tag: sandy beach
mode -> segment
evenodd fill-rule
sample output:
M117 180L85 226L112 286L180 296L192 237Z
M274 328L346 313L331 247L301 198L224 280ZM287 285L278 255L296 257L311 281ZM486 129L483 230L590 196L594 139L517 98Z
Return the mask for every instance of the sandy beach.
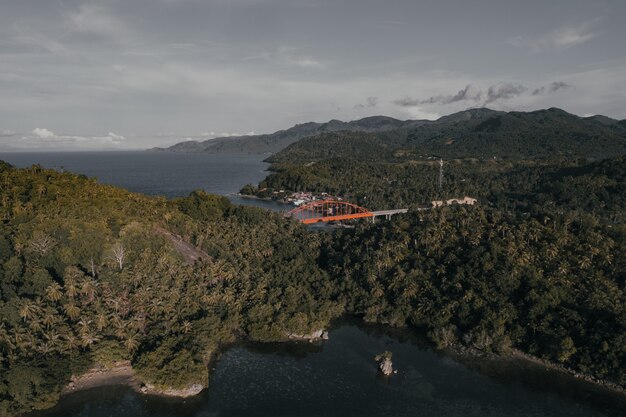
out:
M79 376L72 377L71 382L62 390L62 395L82 390L109 385L127 385L138 391L140 390L142 383L136 376L129 361L115 362L112 367L106 367L99 365L95 366L85 373Z

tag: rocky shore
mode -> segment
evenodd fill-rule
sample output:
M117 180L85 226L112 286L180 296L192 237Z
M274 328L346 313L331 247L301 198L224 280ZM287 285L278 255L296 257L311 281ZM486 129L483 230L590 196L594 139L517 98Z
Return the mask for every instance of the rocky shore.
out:
M519 363L524 363L531 364L563 374L596 386L619 394L626 395L626 388L615 383L598 378L579 372L557 363L542 359L514 348L511 349L506 353L501 354L489 353L476 349L457 344L448 347L443 350L452 356L460 359L464 359L464 362L474 359L484 359L492 361L519 361Z
M620 385L585 374L573 370L559 364L544 360L535 356L523 352L517 349L512 349L510 353L511 357L516 359L530 362L554 370L567 374L575 378L616 392L622 394L626 394L626 389Z
M288 333L286 337L290 340L315 342L316 341L328 340L329 336L327 331L320 329L321 330L316 330L308 334L304 334Z
M192 384L186 387L180 389L169 387L157 387L152 384L144 383L136 374L129 361L114 362L111 366L96 365L83 374L78 376L73 376L68 384L61 393L63 395L70 393L102 386L113 385L126 385L143 394L176 397L184 398L196 395L202 391L205 387L200 384Z

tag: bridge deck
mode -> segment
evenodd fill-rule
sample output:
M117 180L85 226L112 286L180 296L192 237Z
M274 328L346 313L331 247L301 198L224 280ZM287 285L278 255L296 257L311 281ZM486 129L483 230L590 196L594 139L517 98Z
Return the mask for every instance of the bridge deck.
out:
M372 213L374 217L380 216L384 216L398 214L403 214L408 212L408 209L393 209L391 210L385 210L370 212Z
M305 224L312 224L322 222L327 222L363 218L371 218L373 222L377 216L384 216L389 220L393 214L407 213L409 209L396 209L371 212L364 208L344 201L324 200L310 202L305 205L301 205L285 214L285 216L293 218Z

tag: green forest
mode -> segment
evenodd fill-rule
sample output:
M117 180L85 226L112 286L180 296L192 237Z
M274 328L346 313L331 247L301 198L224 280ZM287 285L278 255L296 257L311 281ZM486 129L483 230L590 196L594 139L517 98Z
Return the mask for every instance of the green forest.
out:
M300 225L259 209L232 206L226 198L195 192L185 199L169 200L135 194L81 176L34 167L16 170L3 162L0 173L0 399L0 415L10 415L53 405L72 374L79 374L95 362L106 363L127 359L143 381L165 387L184 387L194 383L208 385L207 365L218 346L243 338L262 341L285 340L288 333L304 334L327 325L330 319L344 312L328 274L317 266L321 241ZM202 249L208 256L191 265L175 250L169 232Z
M603 123L596 118L580 118L557 109L525 113L496 113L479 109L459 120L381 133L335 132L302 139L270 158L270 174L258 186L248 185L241 192L279 199L295 191L326 192L373 210L409 208L409 215L372 226L360 224L353 229L339 229L321 251L319 265L337 280L347 311L374 322L422 329L438 347L462 346L501 354L515 348L579 372L624 386L626 379L626 221L624 210L626 203L626 132L620 123ZM476 206L449 206L431 210L431 201L468 196L478 199Z
M503 153L494 157L493 148L470 151L479 136L463 121L446 128L470 132L447 144L462 143L464 156L436 152L439 139L409 131L374 133L336 132L303 139L272 157L272 172L261 184L244 188L263 197L302 190L332 193L372 209L409 207L408 214L372 224L363 221L331 233L313 231L278 214L259 209L232 205L227 198L196 191L184 198L149 197L102 184L88 177L33 166L22 170L0 162L0 415L13 415L53 405L70 378L95 364L129 360L141 380L162 387L208 386L208 365L220 348L239 340L279 341L327 327L333 319L350 313L370 322L409 328L428 335L436 348L463 348L502 355L517 349L604 381L626 387L626 228L623 209L626 198L626 164L618 127L607 127L613 136L589 137L568 144L559 155L540 152L538 142L528 141L522 146L497 145ZM432 200L466 195L478 198L478 205L417 210ZM580 124L562 122L561 115L554 111L534 118L557 118L566 132L574 133ZM480 129L501 129L518 119L503 119ZM179 248L182 241L201 257L195 261ZM444 180L439 187L439 158L444 158ZM584 156L590 146L600 150L595 157ZM497 144L509 128L495 134ZM568 141L555 133L555 144ZM518 121L515 128L534 129Z

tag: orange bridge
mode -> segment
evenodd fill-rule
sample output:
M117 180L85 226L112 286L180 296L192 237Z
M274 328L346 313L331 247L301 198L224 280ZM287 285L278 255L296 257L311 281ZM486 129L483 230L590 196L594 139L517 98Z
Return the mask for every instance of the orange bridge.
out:
M302 205L284 214L305 224L312 224L322 222L338 221L351 219L370 218L374 221L375 217L384 216L389 220L393 214L406 213L408 209L402 209L378 211L370 211L362 207L344 201L326 200L321 200Z

